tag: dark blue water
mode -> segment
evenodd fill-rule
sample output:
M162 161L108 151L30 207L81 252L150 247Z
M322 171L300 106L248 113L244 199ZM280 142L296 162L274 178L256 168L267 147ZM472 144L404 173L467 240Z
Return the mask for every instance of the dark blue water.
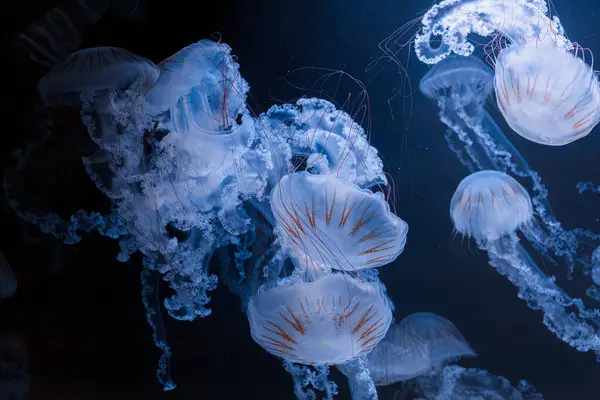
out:
M411 112L406 112L400 99L392 101L393 119L388 101L400 86L402 75L390 64L375 75L364 68L379 55L378 42L431 5L430 1L291 1L262 0L209 2L151 1L147 19L139 26L108 15L85 39L86 46L103 45L121 46L157 62L185 46L217 31L238 57L242 74L252 87L250 105L257 112L263 112L278 99L291 100L298 92L278 78L299 67L323 67L343 70L369 85L372 143L378 149L395 184L397 213L411 225L406 250L394 263L381 269L380 275L396 308L395 318L422 311L433 312L453 321L479 356L460 365L484 369L515 382L525 378L549 399L600 400L600 368L592 353L580 353L558 339L543 326L541 313L530 310L516 295L516 289L487 264L487 257L472 244L453 235L448 203L459 181L469 174L447 147L443 134L446 128L437 118L437 107L415 90ZM240 311L238 298L221 286L213 293L211 317L187 323L165 319L173 354L173 378L180 386L172 393L163 393L153 373L159 353L153 345L140 298L140 260L134 258L126 264L116 262L117 244L93 234L86 238L65 258L59 273L47 273L51 252L24 242L15 232L17 222L7 216L3 228L2 248L20 278L20 293L0 306L2 331L18 332L31 352L31 399L294 399L291 379L279 362L251 340L246 317ZM600 132L597 128L589 137L564 147L547 147L528 142L513 133L508 136L542 178L550 191L549 200L557 217L567 228L580 227L600 231L600 196L579 196L574 185L581 180L600 180ZM600 55L598 36L600 5L596 0L556 1L554 5L569 35ZM65 209L107 205L87 180L82 166L74 162L71 170L57 169L57 174L64 174L61 199ZM45 7L20 4L11 18L13 34L37 17ZM428 68L411 55L408 73L414 88ZM2 154L21 142L7 130L2 135ZM334 371L342 400L350 397L343 377ZM398 385L380 389L380 399L392 399ZM315 75L299 72L292 75L297 82L309 82ZM340 98L357 87L347 84L339 94ZM77 145L66 139L65 152ZM18 133L20 124L13 119L11 123Z

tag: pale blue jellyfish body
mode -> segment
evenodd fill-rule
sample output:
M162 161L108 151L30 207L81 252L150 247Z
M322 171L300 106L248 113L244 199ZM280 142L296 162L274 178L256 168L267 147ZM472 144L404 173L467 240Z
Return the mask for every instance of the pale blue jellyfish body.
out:
M378 155L378 150L370 144L363 128L347 113L338 109L329 101L317 98L301 98L294 104L273 105L266 113L260 115L257 122L257 130L265 147L271 152L274 166L271 179L275 183L291 170L292 166L288 164L293 156L306 157L306 170L316 174L333 174L337 177L365 188L380 184L385 185L387 181L383 169L383 164Z
M293 362L312 365L327 365L340 364L368 354L385 334L391 322L391 311L387 298L379 284L363 282L342 274L324 276L313 282L302 282L270 288L252 298L248 307L248 317L250 324L252 337L263 348L274 355Z
M146 112L151 115L158 115L167 112L169 120L166 126L169 129L183 134L191 130L217 134L229 129L239 115L246 112L246 95L250 87L238 72L239 65L235 63L231 55L231 49L228 45L207 40L202 40L184 48L157 65L161 71L159 79L146 96Z
M561 146L588 135L600 120L600 86L594 70L581 59L562 48L558 48L552 41L546 40L542 44L534 43L523 46L511 46L501 51L496 61L494 82L498 107L511 128L522 136L532 141L548 145Z
M585 61L585 51L567 38L557 16L550 18L545 0L444 0L433 6L423 17L421 31L415 36L415 51L420 60L434 65L453 53L463 56L471 55L475 47L467 40L470 33L486 36L497 35L490 45L490 56L495 66L494 84L498 106L507 122L515 132L529 140L546 145L561 146L586 136L600 120L600 86L592 68ZM441 38L440 47L431 47L432 38ZM504 42L498 37L505 38Z
M424 374L432 369L440 366L444 363L452 361L462 357L467 357L476 355L459 331L449 320L432 313L415 313L406 317L398 324L392 326L385 337L373 350L367 357L370 371L376 386L384 386L411 379Z
M544 274L522 245L516 234L517 230L527 232L535 228L530 199L525 189L513 178L503 173L495 171L481 171L468 176L459 184L452 198L450 209L450 214L456 230L466 236L475 239L480 249L487 252L492 266L519 288L519 296L524 299L532 309L541 310L544 314L544 324L562 340L581 351L592 351L600 355L600 312L594 309L588 310L580 299L574 299L557 286L554 280ZM532 233L525 236L531 237Z
M315 175L304 172L298 172L283 177L270 194L272 212L275 217L285 245L290 248L291 255L298 267L304 270L335 269L349 271L378 267L394 261L405 247L408 224L392 213L381 192L374 193L367 189L362 189L330 174Z
M533 210L530 197L526 190L513 178L503 173L495 171L481 171L472 174L462 180L451 201L450 212L455 229L463 235L481 240L496 240L526 226L533 217Z
M123 49L111 47L85 48L72 54L58 64L39 82L38 87L42 100L48 105L55 106L59 105L78 106L81 102L79 97L82 92L110 92L131 90L140 91L148 90L156 81L159 75L159 69L150 61Z

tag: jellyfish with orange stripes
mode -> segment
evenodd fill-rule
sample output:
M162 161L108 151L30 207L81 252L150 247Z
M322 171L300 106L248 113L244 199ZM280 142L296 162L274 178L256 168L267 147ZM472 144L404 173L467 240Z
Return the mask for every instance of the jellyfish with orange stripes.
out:
M314 175L303 171L284 176L273 189L270 195L270 203L283 246L288 250L297 270L310 274L316 271L333 269L347 272L379 267L392 262L401 254L405 246L408 224L392 212L382 193L360 188L339 178L332 174Z
M600 310L588 308L581 299L573 298L560 288L555 279L544 272L535 260L536 254L531 252L522 244L517 232L521 232L532 249L539 248L534 241L544 240L543 227L538 224L532 209L531 199L525 188L516 180L509 175L496 171L479 171L468 176L460 182L451 200L450 213L456 231L475 240L479 248L488 254L490 264L501 274L509 279L519 290L519 297L525 300L530 308L542 311L544 315L543 323L558 337L579 351L591 351L600 357Z
M266 289L252 298L248 306L248 315L252 337L263 349L276 356L292 362L311 365L332 365L345 363L368 354L386 334L392 320L392 315L390 306L381 284L363 282L342 273L322 277L312 282L299 282Z
M414 37L414 48L419 60L429 64L436 64L453 53L463 56L470 56L476 48L469 40L469 34L492 38L484 48L488 61L495 69L494 83L498 107L506 121L517 134L536 143L554 146L561 146L587 136L600 121L600 84L593 65L594 57L590 50L569 39L558 17L551 14L547 0L442 0L430 8L423 16L421 29ZM394 55L399 36L406 32L400 29L381 45L389 53Z
M431 313L422 312L412 314L402 319L400 323L391 326L386 336L373 350L367 357L370 372L376 386L386 386L401 381L405 381L424 374L434 368L463 357L472 357L476 355L454 324L441 316Z

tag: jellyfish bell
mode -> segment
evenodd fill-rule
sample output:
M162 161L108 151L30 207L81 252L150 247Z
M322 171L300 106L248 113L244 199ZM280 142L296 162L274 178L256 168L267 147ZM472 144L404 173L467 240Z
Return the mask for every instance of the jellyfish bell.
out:
M513 178L501 172L488 170L474 173L463 179L457 188L452 198L450 208L450 214L456 230L462 234L480 240L494 240L514 232L528 223L533 217L533 209L529 195L522 185Z
M466 57L454 55L450 55L446 61L434 64L428 72L421 80L419 84L419 88L422 93L429 98L437 99L442 95L447 96L449 91L453 94L457 94L459 98L465 97L471 99L477 99L482 102L494 89L492 84L493 72L483 61L476 57Z
M252 298L247 306L252 338L269 353L293 362L314 365L327 365L340 364L367 355L385 335L390 325L392 317L389 303L379 283L365 283L344 274L336 274L323 277L313 282L307 283L303 282L266 289Z
M575 54L576 50L568 51L561 46L557 46L551 39L533 43L511 46L500 51L496 61L494 83L498 106L510 127L521 136L536 143L554 146L561 146L588 135L600 120L600 85L593 69Z
M271 191L271 209L284 241L291 251L292 258L299 264L328 266L334 269L349 271L378 267L393 262L404 249L408 227L407 223L392 213L381 192L372 192L337 178L333 174L313 175L307 172L297 172L283 177Z
M432 363L429 353L429 348L425 341L417 340L413 340L405 345L396 344L394 339L387 339L391 336L396 336L397 325L393 325L390 329L387 336L369 353L367 359L371 376L376 386L387 386L395 383L412 379L425 373L431 369Z
M136 94L145 93L157 81L159 74L159 69L150 61L134 54L124 49L112 47L85 48L75 52L58 64L45 76L38 82L38 89L42 99L47 105L54 106L62 105L75 107L80 105L80 93L85 91L98 93L105 92L112 93L116 91L131 91Z
M412 314L403 319L398 326L398 334L400 337L400 344L403 340L419 340L427 344L429 356L434 364L462 357L471 357L476 355L460 332L452 322L434 313L421 312Z
M201 130L206 133L219 133L234 124L236 118L246 110L246 95L250 87L238 72L239 65L234 61L229 45L208 40L202 40L184 48L175 54L159 63L160 75L156 83L146 96L146 112L151 115L159 115L166 112L169 114L170 130L182 132Z
M373 350L367 357L371 374L376 385L384 386L411 379L426 373L433 367L464 357L472 357L476 355L462 335L451 321L432 313L415 313L406 317L400 323L390 327L387 335Z

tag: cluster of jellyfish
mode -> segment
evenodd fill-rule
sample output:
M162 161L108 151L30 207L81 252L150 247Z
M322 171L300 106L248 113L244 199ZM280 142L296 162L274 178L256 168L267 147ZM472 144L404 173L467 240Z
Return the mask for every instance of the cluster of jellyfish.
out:
M10 205L18 215L68 244L78 243L81 233L94 230L107 237L120 240L118 260L124 262L138 250L143 256L142 297L156 345L162 350L156 375L166 390L176 389L170 373L171 353L161 315L163 307L170 316L183 322L210 315L209 292L217 286L217 276L208 269L212 255L233 248L233 259L223 265L222 279L241 298L254 342L280 360L293 379L294 391L299 399L314 399L318 390L331 400L338 392L337 385L328 379L329 368L334 365L347 376L354 399L377 399L377 387L410 380L427 399L441 393L464 399L481 392L507 393L515 398L540 398L533 388L523 381L516 388L503 378L490 376L487 372L450 365L454 360L476 355L451 321L431 313L415 313L394 324L393 307L376 270L394 261L404 251L409 225L393 212L382 189L388 184L377 149L371 146L363 129L351 116L324 99L311 98L276 106L255 117L245 104L249 88L226 44L202 39L157 64L123 49L107 47L79 50L56 65L38 84L40 96L49 107L65 106L79 108L83 122L98 149L83 160L87 172L99 190L112 201L109 215L80 210L67 221L55 213L38 213L27 209L17 197L19 172L28 161L29 151L18 152L17 165L5 173L4 188ZM171 296L162 300L158 298L159 276L171 287Z
M280 360L293 379L294 392L299 399L314 399L318 390L331 400L339 390L328 377L331 365L346 375L353 399L377 399L377 387L408 381L425 398L471 399L486 395L514 399L543 398L523 380L515 387L503 378L451 364L460 358L477 356L452 322L431 313L415 313L395 323L392 304L376 271L399 258L406 244L408 224L392 211L382 188L389 185L377 150L370 144L363 128L348 114L322 98L302 98L294 104L277 105L258 115L250 111L246 99L249 89L227 44L202 39L157 64L121 48L104 47L79 50L57 63L38 85L40 96L48 107L76 107L98 150L83 159L87 174L112 203L110 214L79 211L67 221L55 213L28 211L18 196L18 175L28 161L29 151L18 152L17 165L5 173L4 189L10 205L18 215L68 244L78 243L81 233L93 230L120 242L119 261L126 262L135 251L143 254L142 297L156 345L163 351L156 375L166 391L176 388L170 373L171 352L161 318L162 308L174 319L189 321L210 315L209 294L219 281L209 268L213 254L234 255L223 267L222 279L241 299L255 343ZM427 11L413 43L418 59L434 66L420 82L421 93L437 101L449 146L471 173L458 185L449 209L457 232L474 239L489 256L490 264L519 288L519 294L531 308L543 312L546 326L575 349L600 353L600 312L567 294L537 264L530 250L556 263L565 262L570 279L577 270L592 279L586 295L600 301L600 235L580 229L566 230L553 215L543 183L485 110L485 98L495 90L498 107L511 128L521 136L541 144L559 146L587 136L600 119L600 86L583 48L567 39L558 19L550 16L543 0L444 0ZM487 49L493 70L473 55L474 47L468 40L469 33L494 37ZM170 298L158 299L159 277L171 287ZM387 50L400 37L392 35L385 44ZM590 183L581 183L580 190L598 190ZM16 281L4 291L10 295L16 290ZM441 46L431 46L435 36L441 37ZM519 181L531 186L531 196Z
M441 122L448 127L445 137L449 147L471 174L460 182L450 203L450 215L457 232L476 241L479 248L488 253L490 265L519 288L519 295L531 309L542 311L544 324L559 338L578 350L594 352L600 361L600 310L589 306L600 300L600 234L579 228L567 229L555 218L547 198L548 192L538 175L501 130L485 107L486 98L494 93L498 110L512 130L523 138L542 145L563 146L587 136L600 120L600 84L594 68L591 52L568 39L558 17L551 16L546 0L444 0L433 6L422 18L420 31L414 36L414 50L420 61L433 66L420 82L420 92L437 103ZM566 265L566 278L589 284L583 299L570 295L559 286L554 275L548 275L539 265L540 258L555 266ZM484 48L486 63L474 55L475 47L469 40L470 33L492 38ZM399 40L405 33L406 27L388 38L381 47L392 58L400 48ZM600 192L592 182L577 183L578 192Z

